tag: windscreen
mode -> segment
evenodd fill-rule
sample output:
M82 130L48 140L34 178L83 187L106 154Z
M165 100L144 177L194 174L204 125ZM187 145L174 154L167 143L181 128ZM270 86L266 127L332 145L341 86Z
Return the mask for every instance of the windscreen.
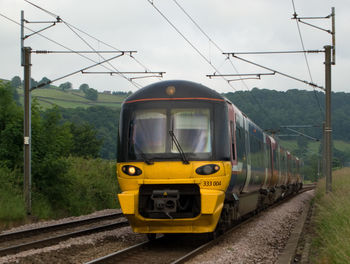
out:
M150 110L136 111L134 119L131 123L131 147L133 147L136 154L139 153L164 153L166 148L166 136L167 138L166 129L166 123L167 119L166 115L166 111L161 109L153 109L155 110Z
M207 108L175 108L171 109L163 108L164 109L157 108L153 109L144 109L136 110L133 114L129 126L129 158L133 157L137 159L146 159L179 158L179 150L174 141L177 140L183 152L187 154L188 158L209 157L212 151L212 131L210 119L211 111ZM174 136L170 135L172 131Z
M173 131L181 146L184 152L200 153L205 152L211 152L211 146L210 141L211 137L210 120L210 114L209 109L175 109L171 111L171 115ZM178 150L174 144L172 143L171 152L178 152Z

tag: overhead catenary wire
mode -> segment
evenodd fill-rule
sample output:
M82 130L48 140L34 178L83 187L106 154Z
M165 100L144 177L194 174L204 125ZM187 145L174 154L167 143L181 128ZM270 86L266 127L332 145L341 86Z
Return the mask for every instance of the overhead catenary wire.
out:
M157 8L152 0L147 0L154 8L167 22L188 44L207 62L215 71L216 72L220 72L218 68L195 46L177 27L171 22L159 8ZM232 89L236 90L237 89L228 82ZM224 79L227 81L225 78Z
M65 20L64 19L64 23L68 25L78 31L99 42L110 48L120 51L121 50L95 37L83 30L71 24ZM55 14L31 2L27 0L24 0L28 3L36 7L52 16L57 18L58 16ZM141 66L146 71L152 71L147 67L141 62L137 59L131 54L130 53L130 57L135 60L135 62ZM61 18L60 19L63 21Z
M306 54L308 51L305 50L305 48L300 29L299 24L297 24L298 26L299 35L301 40L304 55L310 78L310 82L304 81L298 78L296 78L288 74L273 70L273 73L277 73L286 77L287 77L291 78L295 80L304 82L304 83L312 86L313 88L315 97L322 116L322 109L316 93L315 88L316 87L323 89L324 88L315 84L314 84L310 68ZM208 39L208 40L212 43L221 51L222 51L220 47L211 39L191 16L185 10L176 0L173 0L174 2L185 14L196 26ZM293 2L294 13L296 14L295 9L294 0L292 0ZM285 52L288 53L298 53L293 51L288 51L290 52ZM320 52L318 51L309 51L312 52ZM258 66L262 66L260 65L254 64L254 65ZM264 67L265 69L269 69L270 68ZM265 52L261 52L261 53L265 54ZM230 62L232 63L231 59ZM246 85L243 81L242 82ZM233 63L232 66L234 66ZM280 52L275 52L278 53Z
M300 40L301 42L302 49L305 51L305 47L299 23L299 21L300 20L296 19L296 23ZM313 88L314 94L318 107L320 111L321 117L325 116L324 115L324 111L321 106L319 99L316 92L315 88ZM313 84L313 80L310 67L306 53L304 53L304 57L305 61L308 71L310 79L310 80ZM295 19L297 15L294 0L292 0L292 3L294 14Z
M65 20L64 20L59 16L27 0L23 0L33 6L54 17L62 22L75 34L87 45L101 58L104 59L99 53L100 52L95 49L80 35L76 32L78 31L99 42L107 46L108 47L113 49L117 51L121 51L121 50L99 39L95 37L83 30L71 24ZM147 72L152 71L147 67L139 60L134 57L133 54L129 54L130 58L132 58L139 66L143 68L145 72ZM124 74L120 74L118 75L127 80L137 88L141 88L143 86L132 80L135 78L129 78L123 75ZM116 71L118 71L111 63L107 63ZM159 78L160 80L160 76L156 76Z
M87 56L80 53L79 52L72 49L46 36L41 33L37 33L37 35L61 47L86 59L94 63L99 63L99 62L94 60ZM1 13L0 12L0 16L1 16L10 21L20 26L21 26L21 24L5 15ZM110 71L113 71L105 65L99 65L102 67ZM24 26L24 28L32 32L36 32L30 28L26 26ZM133 83L135 82L131 82L135 87L139 88Z
M174 2L183 12L202 33L221 53L224 53L224 51L200 26L191 16L178 2L177 0L173 0ZM229 61L232 67L236 72L238 75L239 73L237 69L231 60L229 56L227 57L226 57ZM250 91L250 90L242 78L241 80L242 82L248 91Z
M66 22L62 20L65 25L80 39L102 59L105 60L105 57L103 56L95 49L82 37L71 27ZM127 80L131 83L133 84L138 88L142 87L141 85L130 79L120 72L112 63L108 61L107 64L111 67L117 72L119 72L119 75L123 78Z
M325 90L325 88L316 84L315 84L311 82L306 81L288 74L278 71L268 67L262 65L249 60L243 58L238 56L233 53L226 53L229 54L236 58L245 62L253 65L279 74L280 75L284 76L288 78L293 79L300 82L304 83L311 86L319 88L323 90Z
M154 8L168 23L200 56L216 71L214 72L221 74L219 70L211 61L178 29L165 15L159 8L157 8L152 0L147 0ZM211 43L222 53L223 53L223 51L216 42L212 39L186 11L176 0L173 0L175 3L195 25L206 37L209 41ZM263 112L265 112L267 117L268 117L273 124L273 122L270 117L262 106L260 102L256 99L252 93L249 93L253 98L255 102L256 102ZM233 90L237 91L237 89L232 85L230 80L229 80L223 76L222 77ZM239 73L237 69L232 62L228 56L227 58L237 73ZM244 84L247 90L250 91L248 87L244 82L242 78L240 78L240 79ZM237 95L241 96L240 94Z

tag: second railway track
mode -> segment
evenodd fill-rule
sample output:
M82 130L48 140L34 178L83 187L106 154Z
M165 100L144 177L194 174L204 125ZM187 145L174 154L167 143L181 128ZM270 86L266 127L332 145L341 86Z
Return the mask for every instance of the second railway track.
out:
M73 221L57 224L36 228L0 234L0 256L19 253L20 252L26 250L44 247L53 245L70 238L86 235L94 233L128 226L128 221L124 218L122 213L115 213L106 215L94 217L86 219Z

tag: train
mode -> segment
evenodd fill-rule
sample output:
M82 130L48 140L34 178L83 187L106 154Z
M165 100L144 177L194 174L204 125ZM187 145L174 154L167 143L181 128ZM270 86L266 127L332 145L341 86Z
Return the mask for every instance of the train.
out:
M130 95L122 104L119 123L117 161L117 177L122 192L117 195L123 213L127 218L134 232L146 234L151 239L158 233L166 234L173 233L200 233L217 234L224 231L245 216L255 213L283 198L299 191L302 187L301 160L282 147L274 137L266 133L232 103L217 92L203 85L190 81L175 80L158 82L147 86Z

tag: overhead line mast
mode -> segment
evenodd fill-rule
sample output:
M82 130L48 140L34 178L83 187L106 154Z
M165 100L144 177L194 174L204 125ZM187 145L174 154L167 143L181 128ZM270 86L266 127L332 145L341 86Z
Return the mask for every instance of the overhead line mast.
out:
M62 45L57 42L50 39L39 33L62 22L65 23L60 17L38 6L26 1L31 4L47 13L56 17L56 21L35 21L31 22L25 19L23 9L21 12L21 24L20 22L21 30L21 64L24 68L24 146L24 194L26 210L27 215L30 215L32 211L31 196L31 187L32 183L31 170L31 91L33 90L78 73L86 73L87 70L97 66L102 66L109 70L111 70L102 64L107 63L115 70L107 73L112 75L117 73L135 85L133 79L125 77L122 72L118 71L113 65L109 63L112 60L128 54L131 58L136 59L131 55L137 51L123 51L119 50L111 51L103 51L101 52L97 51L78 34L67 25L74 33L90 47L94 51L75 51ZM31 53L40 54L65 53L75 53L94 62L94 64L60 77L38 85L34 87L31 87L30 78L31 80ZM24 41L28 38L37 34L55 43L68 50L68 51L33 50L29 47L24 47ZM25 23L35 23L39 24L50 23L50 25L37 31L32 30L24 26ZM146 70L142 72L143 76L135 77L133 78L162 77L165 72L151 72ZM99 55L104 61L97 62L81 54L82 53L94 53ZM99 53L118 53L117 55L107 59L106 59ZM23 34L25 28L30 30L32 33L28 35ZM4 16L6 18L12 22L18 24L17 22ZM128 72L128 74L137 74L140 72Z

